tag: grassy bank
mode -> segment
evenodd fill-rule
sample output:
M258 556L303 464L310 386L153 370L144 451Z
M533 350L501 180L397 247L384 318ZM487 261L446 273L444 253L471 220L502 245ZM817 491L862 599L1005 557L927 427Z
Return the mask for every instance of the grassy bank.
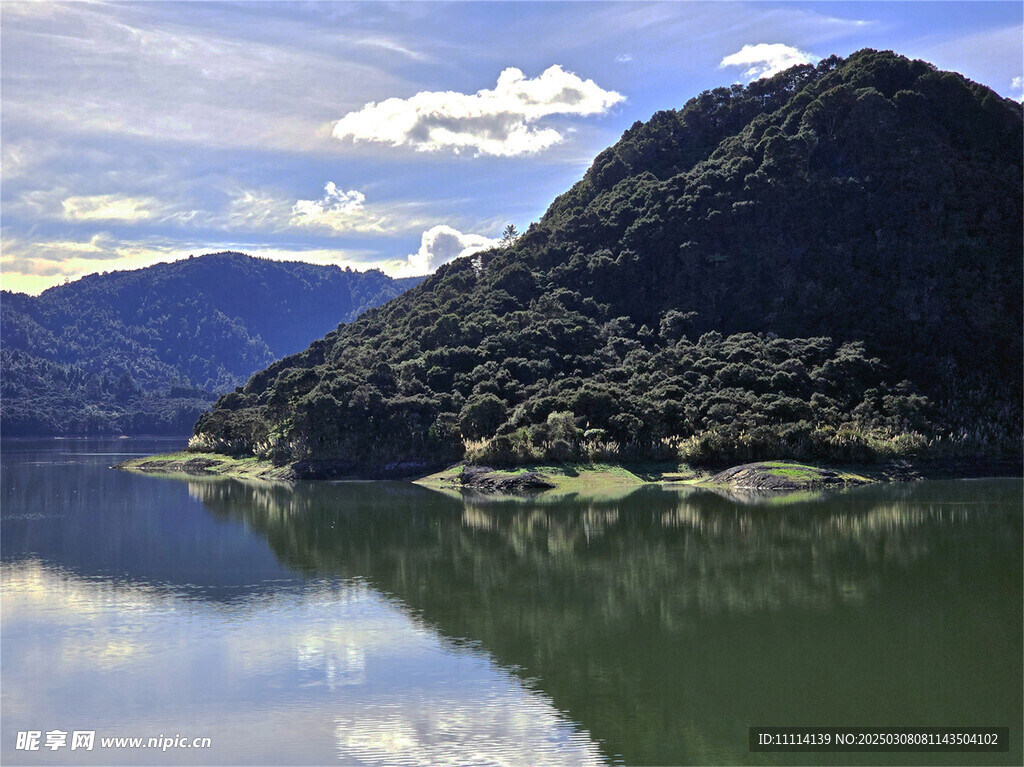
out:
M871 483L889 478L879 474L824 468L783 461L774 461L737 467L718 473L691 469L687 464L657 463L635 464L593 463L539 463L515 468L467 471L467 467L462 465L451 467L418 480L418 484L445 492L481 491L488 492L496 483L511 487L505 494L517 494L516 479L520 478L547 483L550 487L540 491L546 499L572 495L587 497L606 497L647 484L733 487L743 489L786 492ZM522 494L539 492L526 486Z
M550 497L598 495L602 496L629 491L651 482L693 482L711 475L707 472L695 472L675 464L640 463L627 465L608 463L560 463L546 462L504 470L490 470L489 475L499 478L517 478L532 472L542 476L552 486L543 492ZM297 473L289 466L275 466L271 462L253 457L238 458L212 453L178 452L136 458L117 464L115 468L153 475L172 476L222 476L243 479L294 480ZM460 464L413 480L416 484L436 490L455 491L466 489L461 477L465 465Z
M788 461L766 461L736 466L717 472L692 467L686 463L541 462L505 469L488 469L475 465L460 464L411 480L419 485L449 494L470 492L501 496L529 495L554 500L570 496L585 498L624 495L646 484L684 485L757 492L786 493L832 489L876 482L937 478L1020 475L1020 467L1015 464L957 464L943 463L842 466L818 466ZM301 476L292 465L276 466L270 462L252 457L231 457L213 453L180 452L132 459L119 464L115 468L162 476L219 476L250 480L291 481Z
M114 468L149 474L168 476L222 476L243 479L288 480L293 478L292 469L287 466L274 466L271 462L251 457L239 458L210 453L177 452L131 459L118 464Z
M514 480L532 474L541 476L551 487L542 491L544 499L556 499L571 495L582 497L599 496L603 498L630 492L638 487L653 481L659 481L668 470L674 470L675 466L649 464L630 466L606 463L539 463L510 469L492 470L487 473L489 478ZM464 466L458 465L416 480L417 484L448 493L477 490L478 486L465 483L463 477ZM506 494L517 494L513 491Z

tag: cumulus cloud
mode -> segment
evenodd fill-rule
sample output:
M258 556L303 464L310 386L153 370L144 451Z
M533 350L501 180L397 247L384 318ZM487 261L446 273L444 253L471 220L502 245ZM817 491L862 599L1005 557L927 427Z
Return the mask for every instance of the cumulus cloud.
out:
M429 152L448 149L458 152L464 149L474 150L477 155L512 156L539 152L561 141L563 135L554 128L536 126L540 119L553 115L589 116L603 113L625 98L620 94L602 89L591 80L585 80L555 64L531 80L518 68L508 68L501 72L495 88L481 90L474 94L423 91L407 99L392 98L378 103L372 102L338 120L333 129L335 138L377 142Z
M762 43L754 45L744 45L740 51L724 57L720 63L720 68L733 67L747 67L742 75L750 81L770 77L791 67L801 64L816 63L820 58L794 47L778 43L773 44Z
M291 206L289 215L282 219L289 226L309 227L335 233L353 232L379 234L389 234L421 230L427 223L420 212L428 203L413 201L367 202L365 194L357 189L345 190L333 182L326 182L322 198L315 200L298 200ZM255 204L276 211L280 205L271 199L256 199Z
M476 234L465 234L449 226L437 225L422 233L420 248L417 252L408 256L408 274L421 275L433 271L438 267L459 257L470 255L498 244L501 241Z
M384 217L371 213L365 206L365 195L357 190L346 190L339 188L333 181L325 184L323 197L318 200L298 200L292 208L291 225L306 226L331 230L336 232L355 231L364 231L383 232L385 228Z
M319 200L298 200L293 209L294 215L300 219L321 220L325 218L343 220L362 213L366 195L356 190L347 191L338 188L334 182L329 182L324 186L325 195Z
M1024 101L1024 77L1019 76L1012 78L1011 87L1015 95L1012 97L1019 101Z
M132 222L151 218L153 214L150 209L153 201L143 198L136 198L113 194L106 195L78 196L68 197L62 201L62 214L65 219L76 221L121 221Z

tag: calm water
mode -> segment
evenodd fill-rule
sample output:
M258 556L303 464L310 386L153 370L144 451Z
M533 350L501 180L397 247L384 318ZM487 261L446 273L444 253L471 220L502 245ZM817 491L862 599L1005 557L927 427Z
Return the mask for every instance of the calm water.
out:
M459 499L403 483L263 484L207 479L187 481L133 475L106 468L126 455L171 450L173 442L122 441L5 442L2 447L2 762L6 764L84 763L329 764L600 764L817 763L1020 764L1022 704L1022 482L1004 479L889 485L772 505L693 491L644 488L624 497L540 503ZM750 754L746 729L752 725L974 725L1011 727L1010 754ZM96 731L95 750L16 751L18 730ZM210 737L212 748L166 751L101 748L100 737Z

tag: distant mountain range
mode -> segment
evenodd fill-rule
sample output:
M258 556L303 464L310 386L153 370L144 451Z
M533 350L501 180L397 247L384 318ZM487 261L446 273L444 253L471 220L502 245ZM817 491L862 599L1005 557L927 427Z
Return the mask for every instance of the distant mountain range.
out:
M280 262L226 251L131 271L96 274L45 291L37 297L5 291L0 299L0 426L4 435L118 433L188 433L199 415L221 394L243 384L253 372L308 345L311 341L402 293L423 278L393 279L376 270L361 272L297 262Z
M954 456L1020 450L1022 362L1022 153L1022 106L956 74L888 52L866 51L795 67L768 79L702 93L683 106L635 124L515 243L447 264L416 288L252 376L242 391L226 394L197 424L194 448L261 455L309 476L413 470L465 456L490 463L661 456L716 463L779 457L858 461L906 457L941 448Z

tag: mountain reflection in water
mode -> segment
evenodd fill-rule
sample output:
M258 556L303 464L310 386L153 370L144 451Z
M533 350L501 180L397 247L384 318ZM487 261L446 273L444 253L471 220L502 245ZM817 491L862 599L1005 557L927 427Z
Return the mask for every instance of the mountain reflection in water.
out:
M209 513L182 482L112 471L107 467L133 449L154 451L151 445L107 440L66 444L43 441L3 443L0 489L2 622L0 706L0 764L28 763L41 756L50 764L419 764L594 765L605 760L590 734L555 708L542 690L532 689L478 646L455 643L431 627L400 601L381 593L364 578L300 573L278 561L261 532ZM15 748L18 731L95 730L96 750L26 753ZM210 737L212 748L190 751L100 747L101 738L161 736Z
M629 763L693 763L751 761L745 747L748 725L1009 725L1019 755L1021 699L1021 485L1019 481L935 482L871 487L789 503L742 503L701 490L647 487L621 498L543 502L452 498L404 484L276 485L197 479L189 489L217 518L237 520L265 537L282 564L308 574L357 577L408 606L427 623L454 641L482 647L500 663L549 695L557 707L599 739L607 757ZM1010 755L886 755L906 762L1020 761ZM858 761L858 756L817 754L810 761ZM800 755L786 754L779 761L800 761Z
M14 733L30 728L97 729L98 734L149 735L171 732L213 737L213 750L162 756L171 763L555 764L818 763L1021 764L1021 481L985 480L875 486L815 497L727 498L705 491L648 487L615 496L520 500L451 496L403 483L248 484L224 479L181 481L109 470L127 451L156 452L160 447L130 440L90 444L4 443L2 459L2 761L15 763ZM1012 748L1008 754L756 754L746 750L749 725L899 725L1010 726ZM96 761L138 764L159 758L130 750L92 753Z

